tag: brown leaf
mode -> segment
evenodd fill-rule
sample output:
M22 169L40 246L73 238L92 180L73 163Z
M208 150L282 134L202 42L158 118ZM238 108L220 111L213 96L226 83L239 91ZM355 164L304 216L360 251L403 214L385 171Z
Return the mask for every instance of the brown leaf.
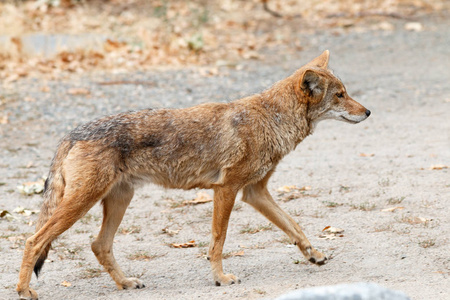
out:
M27 102L35 102L36 100L36 99L28 96L24 98L24 101Z
M401 210L405 208L406 207L402 207L398 206L397 207L393 207L387 208L380 210L383 212L394 212L396 210Z
M91 92L87 89L83 88L70 88L67 92L68 94L73 95L89 95L90 93Z
M50 88L47 86L42 86L40 89L41 92L50 92Z
M107 40L104 45L104 47L105 51L110 52L117 50L117 49L125 47L127 44L124 42L115 41L108 39Z
M194 205L206 203L213 201L213 199L208 193L204 192L198 192L196 198L192 200L184 201L183 202L184 205Z
M65 287L70 287L72 284L69 282L64 280L64 281L60 284Z
M0 116L0 124L8 124L9 122L9 120L8 115L2 115L4 116Z
M432 165L430 168L430 170L440 170L449 168L449 166L441 164L436 164L438 165Z
M186 243L178 244L179 243L174 243L170 244L171 247L176 248L185 248L196 247L197 245L193 239L192 241L190 241Z
M337 238L338 237L334 234L320 234L318 238L323 239L327 239L332 240Z
M290 185L292 186L284 186L277 189L277 192L282 193L286 193L294 191L307 191L311 190L311 187L309 186L305 186L300 188L294 185Z
M240 250L240 251L231 252L229 253L225 253L222 255L223 259L225 259L236 256L244 256L244 250Z
M359 156L362 157L372 157L376 155L373 153L360 153Z
M323 232L334 234L339 234L344 232L344 230L339 228L337 228L330 226L325 227L322 231Z

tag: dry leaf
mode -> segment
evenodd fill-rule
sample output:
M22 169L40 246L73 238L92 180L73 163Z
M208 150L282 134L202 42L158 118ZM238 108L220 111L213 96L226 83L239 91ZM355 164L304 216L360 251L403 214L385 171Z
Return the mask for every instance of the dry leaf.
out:
M187 205L194 205L198 204L207 203L213 201L213 199L208 193L204 192L198 192L196 198L192 200L182 202L185 203Z
M162 231L164 233L170 235L168 236L173 236L179 233L180 230L174 230L170 229L167 227L165 228L163 228Z
M405 30L419 32L424 30L424 28L422 24L418 22L409 22L404 25Z
M1 116L0 119L0 124L8 124L9 122L9 120L8 115L3 115L5 116Z
M322 232L319 236L319 238L324 239L331 239L329 240L335 239L338 237L342 237L345 235L341 234L345 231L343 229L337 228L330 226L326 226L322 231Z
M185 248L196 247L197 245L193 239L192 241L190 241L186 243L179 244L175 243L170 244L171 247L176 248Z
M3 83L10 83L18 80L20 76L17 74L12 74L10 75L3 80Z
M244 250L240 250L240 251L231 252L229 253L225 253L222 255L223 259L225 259L236 256L243 256L244 254Z
M372 157L376 155L373 153L360 153L359 156L362 157Z
M5 210L0 210L0 218L4 218L8 220L8 221L12 221L12 220L16 219L14 216L9 213L9 211Z
M42 86L40 89L41 92L50 92L50 88L47 86Z
M90 93L91 92L87 89L83 88L70 88L67 92L68 94L73 95L89 95Z
M198 192L196 198L192 200L186 200L182 202L180 203L182 204L177 204L177 207L180 207L190 205L194 205L206 203L213 201L213 199L208 193L204 192Z
M44 190L44 180L38 180L40 181L32 182L28 182L24 183L21 185L17 186L18 191L23 194L27 195L38 194L42 193Z
M437 164L439 165L432 165L430 168L430 170L440 170L449 168L449 166L441 164Z
M327 226L321 231L323 232L335 234L339 234L344 232L344 230L339 228L336 228L331 226Z
M309 186L305 186L300 188L294 185L290 186L284 186L277 189L277 192L282 193L287 193L293 191L307 191L311 190L311 187Z
M398 206L397 207L393 207L387 208L380 210L383 212L394 212L396 210L401 210L405 208L406 207L402 207Z
M36 100L36 99L32 97L28 97L28 96L24 98L24 101L27 102L35 102Z
M410 224L418 224L425 223L429 221L431 221L431 219L427 219L422 217L413 217L410 222L412 223Z
M65 287L70 287L72 284L69 282L64 280L64 281L60 284Z
M127 46L128 45L124 42L114 41L113 40L107 39L107 40L104 45L104 47L105 51L110 52L114 51L120 48Z
M30 216L30 215L39 213L39 210L29 210L24 208L24 207L19 206L12 211L15 213L21 214L25 216Z
M312 194L306 194L306 191L312 190L310 186L305 186L300 188L294 185L290 186L284 186L276 190L281 198L281 200L285 202L296 199L306 196L312 197L316 197L318 195Z
M328 239L330 240L337 239L337 236L334 234L320 234L318 238L323 239Z

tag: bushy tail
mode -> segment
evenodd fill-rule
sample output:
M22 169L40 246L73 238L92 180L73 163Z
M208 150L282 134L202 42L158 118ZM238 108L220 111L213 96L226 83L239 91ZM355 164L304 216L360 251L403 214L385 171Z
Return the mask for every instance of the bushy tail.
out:
M55 156L53 159L48 177L45 182L44 191L44 201L41 208L39 217L36 226L36 232L38 232L46 223L50 218L61 201L64 195L65 183L62 173L62 163L68 152L70 147L62 143L61 143ZM37 277L38 276L51 248L51 241L44 249L40 255L34 267L34 271Z

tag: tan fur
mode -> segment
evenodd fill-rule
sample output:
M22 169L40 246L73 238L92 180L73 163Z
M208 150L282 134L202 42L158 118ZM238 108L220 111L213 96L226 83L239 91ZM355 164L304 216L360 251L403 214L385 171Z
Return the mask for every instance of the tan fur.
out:
M243 190L243 201L251 205L287 234L308 260L319 265L325 263L327 257L313 248L299 226L278 206L267 190L267 184L279 161L312 132L316 123L324 119L335 119L356 123L366 119L370 112L348 96L342 83L327 68L330 53L325 52L289 77L276 83L269 89L261 93L229 103L209 103L183 109L144 110L105 117L80 126L64 137L53 160L44 195L45 199L35 234L27 240L17 286L17 290L21 299L37 299L37 294L29 285L33 268L37 275L46 257L52 241L69 228L97 202L102 201L104 218L99 235L92 245L92 249L99 261L109 273L119 289L144 287L141 281L135 278L126 278L115 260L112 251L113 238L134 193L134 188L141 183L152 182L168 188L192 189L197 188L214 189L214 208L209 256L214 280L217 285L239 283L237 276L222 273L222 252L230 215L238 191Z

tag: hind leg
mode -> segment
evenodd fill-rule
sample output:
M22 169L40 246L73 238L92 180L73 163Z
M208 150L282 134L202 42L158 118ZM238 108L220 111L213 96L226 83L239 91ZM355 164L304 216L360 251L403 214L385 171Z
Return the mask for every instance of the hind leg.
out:
M29 287L33 269L39 257L47 245L68 229L90 209L101 197L101 193L89 193L85 195L79 191L73 192L68 191L65 195L63 199L53 214L43 227L31 237L27 239L24 252L22 263L19 275L19 281L16 289L19 294L20 299L38 299L37 293Z
M99 234L95 241L92 244L92 250L100 263L110 275L119 289L143 288L145 285L141 281L136 278L126 278L116 261L113 254L113 239L128 206L133 196L134 192L133 188L130 184L122 183L114 187L103 200L103 220L101 229Z

